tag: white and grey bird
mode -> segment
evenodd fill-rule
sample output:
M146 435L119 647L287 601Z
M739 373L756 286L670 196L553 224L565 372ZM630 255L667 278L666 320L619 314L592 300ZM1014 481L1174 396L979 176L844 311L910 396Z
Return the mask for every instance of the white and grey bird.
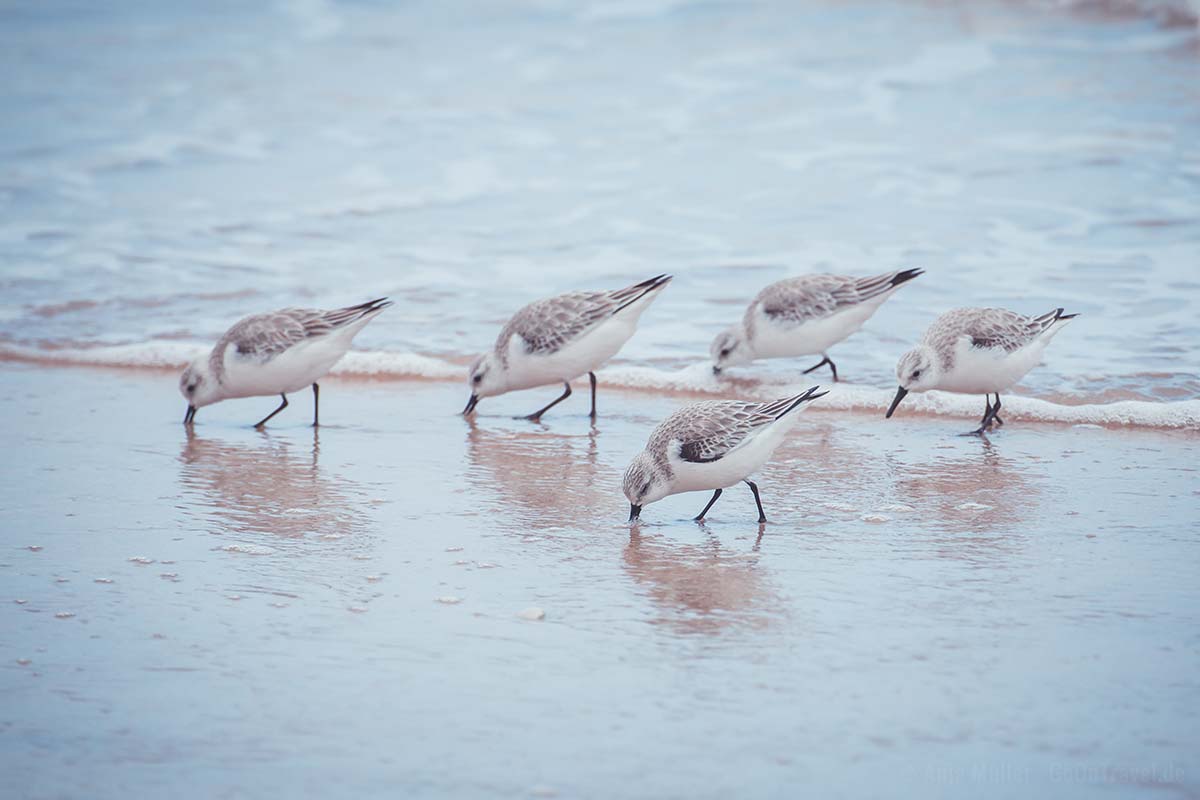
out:
M471 396L462 414L469 415L482 399L514 391L561 383L565 391L557 399L525 418L534 421L571 394L570 381L585 374L589 375L591 386L591 418L596 418L596 369L617 353L635 332L641 315L671 279L671 275L660 275L625 288L611 291L577 291L533 302L519 310L502 329L492 350L476 359L469 368L468 379Z
M923 273L922 269L907 269L864 278L819 274L794 277L771 284L758 293L746 310L741 322L717 335L710 348L714 374L718 374L725 368L749 363L757 359L822 354L822 361L803 371L806 375L826 364L830 367L834 381L838 380L837 368L827 352L830 347L855 333L901 285Z
M644 505L655 502L669 495L692 491L713 490L714 494L695 520L701 520L727 487L745 481L754 495L761 523L766 521L757 485L748 477L763 466L797 421L797 413L805 404L827 394L815 386L801 394L769 403L733 400L697 402L674 412L653 431L644 450L630 464L624 475L623 490L631 505L629 522L637 521Z
M188 403L184 424L191 424L199 408L227 399L279 394L282 404L254 426L261 427L288 405L287 394L312 385L314 399L313 426L319 425L319 380L345 355L358 332L392 302L381 298L363 304L330 311L314 309L290 308L248 316L237 323L223 335L209 354L196 359L181 375L179 389Z
M941 314L926 331L920 344L903 355L897 364L898 390L885 415L889 419L908 392L922 392L935 389L964 394L985 393L985 411L979 427L970 434L982 434L994 424L1004 425L998 414L1001 407L1000 394L1019 382L1040 361L1047 344L1076 314L1064 314L1062 307L1033 318L1001 308L960 308ZM997 397L994 406L989 396L994 393Z

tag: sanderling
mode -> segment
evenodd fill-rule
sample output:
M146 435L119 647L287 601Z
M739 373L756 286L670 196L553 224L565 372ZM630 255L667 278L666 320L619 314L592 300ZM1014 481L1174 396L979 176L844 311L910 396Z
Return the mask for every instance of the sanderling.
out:
M615 291L577 291L534 302L519 310L502 329L492 351L476 359L469 369L470 398L462 414L470 414L482 398L561 382L565 385L563 395L525 418L534 421L571 394L570 381L586 373L591 381L591 417L596 418L596 369L618 352L634 333L640 316L670 279L671 275L660 275L646 281Z
M1066 314L1059 308L1037 317L1030 317L1000 308L961 308L942 314L927 330L920 345L902 356L897 366L899 388L884 417L890 418L901 401L910 391L921 392L934 389L966 394L985 393L985 411L979 427L971 434L982 434L993 424L1004 425L998 414L1001 406L999 393L1013 386L1039 362L1046 346L1053 337L1075 314ZM994 407L989 397L992 393L996 395Z
M631 505L629 522L637 521L643 506L673 494L692 491L715 490L713 496L695 520L701 520L725 489L743 480L750 487L758 507L760 524L766 521L757 486L747 478L762 466L795 423L797 416L790 413L810 401L825 395L815 386L800 395L771 402L727 401L704 401L687 406L673 413L653 431L644 450L631 463L624 476L623 490Z
M865 278L857 278L823 274L799 276L774 283L761 290L747 309L741 322L718 335L710 347L714 374L727 367L745 364L760 358L792 357L821 354L823 360L803 372L807 374L826 364L830 366L834 382L838 380L837 368L825 351L858 330L899 286L923 273L922 269L908 269Z
M238 322L223 335L209 355L198 358L182 373L179 389L189 404L183 423L191 424L199 408L225 399L280 394L282 404L254 426L261 427L289 404L286 395L311 384L314 396L314 426L318 425L319 386L316 381L325 375L348 350L356 334L381 311L392 304L385 297L362 304L331 311L291 308L249 316Z

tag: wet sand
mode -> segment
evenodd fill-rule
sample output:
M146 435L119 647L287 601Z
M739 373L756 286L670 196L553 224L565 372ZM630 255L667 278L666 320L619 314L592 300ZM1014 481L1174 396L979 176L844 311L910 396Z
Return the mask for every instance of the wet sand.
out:
M1200 622L1197 433L1012 423L989 440L957 437L962 420L810 411L759 480L770 523L759 528L748 490L728 490L703 527L690 521L707 497L687 494L645 508L642 526L630 531L619 476L655 422L681 401L644 393L602 392L598 425L586 420L586 400L575 397L541 427L502 416L535 408L544 391L484 402L477 425L456 416L466 397L457 383L329 381L322 388L322 429L312 431L310 398L298 396L265 434L248 427L273 404L266 398L203 408L192 436L185 432L173 375L0 365L3 537L0 553L0 767L18 796L593 797L865 796L1006 797L1200 796L1194 749L1200 716ZM534 606L546 612L541 622L519 616Z

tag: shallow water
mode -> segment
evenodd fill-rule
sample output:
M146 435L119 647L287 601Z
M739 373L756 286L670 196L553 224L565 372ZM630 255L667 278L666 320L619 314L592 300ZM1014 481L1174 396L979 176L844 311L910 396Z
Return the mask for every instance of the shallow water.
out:
M0 482L4 518L0 644L0 765L21 796L238 795L677 797L773 796L794 785L823 786L827 796L887 796L900 784L915 797L1057 797L1195 796L1200 790L1193 754L1200 701L1197 566L1198 443L1193 433L1009 426L991 441L954 437L956 421L808 411L759 481L771 523L759 528L749 491L726 491L703 527L689 521L707 498L693 493L646 507L641 527L628 529L619 473L675 399L608 391L595 428L579 403L542 427L485 412L474 425L456 417L462 390L446 383L326 381L319 433L306 426L310 404L299 397L265 434L249 429L265 400L236 401L205 409L192 434L156 413L178 402L172 382L149 374L0 367L0 445L7 453ZM546 612L541 622L518 616L531 607Z
M399 306L360 335L359 347L392 355L376 362L385 373L436 372L488 347L504 317L531 299L568 288L611 288L664 271L679 275L616 363L653 367L659 382L704 358L710 341L767 282L811 269L867 274L913 265L928 269L834 355L847 379L868 386L889 386L896 359L938 313L958 305L1001 305L1036 314L1060 305L1082 314L1020 391L1071 405L1129 399L1179 402L1199 394L1200 284L1200 45L1193 8L1185 2L1081 4L757 3L625 2L491 4L467 13L457 5L295 2L201 12L158 3L46 4L0 12L0 349L28 357L122 343L126 350L92 352L96 361L176 363L246 313L292 304L338 305L391 294ZM801 364L756 365L747 377L792 375ZM404 359L409 352L436 356L435 365Z
M794 786L823 786L823 796L1056 797L1200 796L1194 753L1200 705L1197 572L1200 247L1200 44L1193 5L1180 1L909 3L542 2L475 4L296 1L270 4L55 3L0 7L0 500L0 769L20 796L694 797L775 796ZM748 491L727 491L703 527L689 521L707 498L690 494L650 506L631 532L619 476L654 424L689 394L773 395L797 385L802 363L757 364L717 383L703 363L709 341L766 282L812 269L867 274L907 266L927 269L832 355L847 379L806 416L759 481L771 523L760 530ZM550 399L548 389L486 401L475 425L461 420L463 366L517 306L560 289L617 287L664 271L678 276L601 380L600 424L590 426L577 395L541 427L509 419ZM364 330L340 371L390 380L323 380L322 429L306 428L309 400L300 394L266 434L248 429L274 402L245 399L203 409L190 436L171 372L48 368L47 363L172 367L204 349L240 315L290 304L336 306L385 294L398 303ZM1081 312L1005 406L1008 426L989 440L959 439L979 400L930 393L883 422L895 360L940 311L963 304Z

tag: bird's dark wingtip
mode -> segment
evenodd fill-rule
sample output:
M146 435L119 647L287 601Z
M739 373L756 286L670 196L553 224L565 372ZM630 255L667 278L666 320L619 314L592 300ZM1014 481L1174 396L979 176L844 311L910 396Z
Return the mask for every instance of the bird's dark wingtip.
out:
M891 282L892 287L900 285L925 273L925 270L921 268L913 268L900 271L893 278Z

